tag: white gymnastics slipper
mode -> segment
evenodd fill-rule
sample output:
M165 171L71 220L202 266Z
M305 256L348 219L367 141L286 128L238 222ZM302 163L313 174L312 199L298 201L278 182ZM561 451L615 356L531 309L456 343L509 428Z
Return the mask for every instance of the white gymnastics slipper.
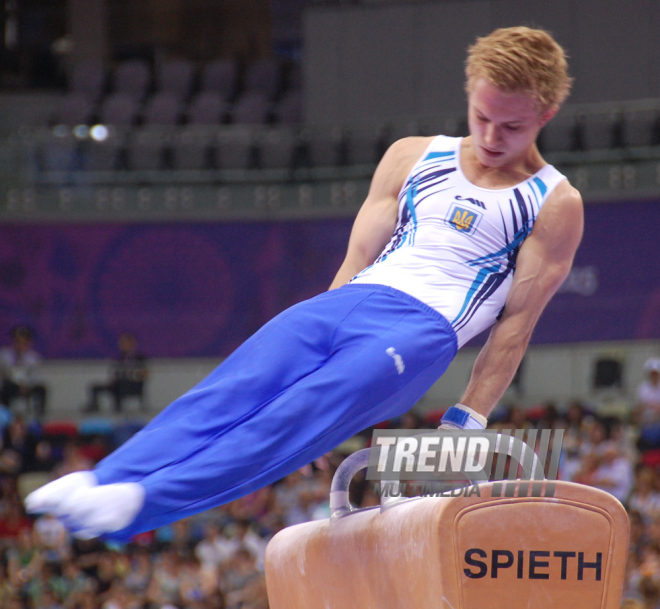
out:
M31 514L49 513L57 516L60 508L60 504L74 492L82 488L88 488L96 486L98 482L95 475L89 471L81 471L72 473L55 480L39 488L28 495L25 499L25 507L27 512Z
M81 488L75 491L61 503L57 516L69 529L75 537L87 539L114 532L122 529L129 525L135 518L144 504L145 496L144 487L137 483L116 483L112 484Z

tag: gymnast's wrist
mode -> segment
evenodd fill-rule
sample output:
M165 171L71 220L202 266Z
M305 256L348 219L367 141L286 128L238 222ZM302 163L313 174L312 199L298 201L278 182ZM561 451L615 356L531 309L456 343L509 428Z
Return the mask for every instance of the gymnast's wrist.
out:
M440 428L447 429L466 429L479 430L484 429L487 425L487 418L466 405L458 403L454 406L450 407L442 418Z

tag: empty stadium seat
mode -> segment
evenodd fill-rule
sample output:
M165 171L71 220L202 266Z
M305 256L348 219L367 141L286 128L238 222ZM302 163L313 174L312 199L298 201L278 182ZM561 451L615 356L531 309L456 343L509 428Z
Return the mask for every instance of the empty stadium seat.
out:
M113 92L120 93L129 96L137 100L142 100L146 95L151 82L151 72L149 64L143 60L136 59L126 61L119 65L115 71L113 82Z
M261 139L259 148L260 152L260 161L261 167L269 169L285 169L292 167L294 152L298 144L298 140L297 136L293 130L289 128L273 128L264 133Z
M87 124L92 116L94 105L90 99L84 95L79 93L72 93L63 98L49 121L53 124L61 124L71 126Z
M125 141L125 137L123 133L114 129L109 131L107 138L101 141L96 140L91 138L86 141L83 150L83 168L92 171L111 171L117 169L120 163L120 157Z
M436 120L430 120L425 122L424 127L427 135L436 135L440 134L452 137L463 137L468 135L467 121L464 119L460 119L453 117L448 118L440 118Z
M351 130L348 135L348 163L353 165L362 164L375 164L380 160L390 142L385 126L379 125L377 126L368 126L364 128L356 128Z
M281 67L279 62L274 59L262 59L249 65L247 71L245 78L245 92L260 92L270 101L274 99L279 92L281 83Z
M106 436L110 436L114 433L115 425L111 419L98 417L93 417L80 422L78 432L83 436L94 436L99 435Z
M129 168L136 170L156 170L164 168L164 153L165 147L169 140L169 132L163 129L144 127L135 133L128 148L128 152Z
M69 131L53 134L46 134L40 143L39 148L39 156L42 168L47 171L70 171L79 168L79 151L78 142L71 132Z
M192 125L181 130L176 134L174 144L172 147L174 168L180 170L200 170L212 168L212 150L213 134L209 132L209 128Z
M103 103L99 112L99 118L101 123L115 126L129 126L135 124L141 107L134 97L123 93L117 93L108 97Z
M200 92L191 102L186 112L187 123L195 125L216 125L222 123L226 118L228 111L228 105L223 99L220 93L210 90Z
M626 111L624 114L624 141L626 146L633 147L660 145L660 114L658 110L642 110L640 111Z
M302 91L295 89L286 93L276 105L273 114L274 122L278 123L297 124L302 122Z
M170 96L180 101L187 99L191 91L194 75L194 67L191 61L184 60L173 60L164 62L160 67L157 74L157 92L162 93L166 93Z
M597 359L594 364L593 379L593 389L614 388L622 388L623 384L623 377L624 363L619 358L607 356L604 356Z
M578 146L576 135L577 126L575 117L571 115L565 115L559 114L545 126L541 132L539 144L540 148L545 152L562 152L575 150Z
M308 164L314 167L331 167L339 165L342 161L344 142L344 135L340 128L328 129L322 129L316 130L309 128L303 132L302 137L306 153Z
M607 149L615 147L620 143L620 137L617 137L617 130L620 126L620 114L617 112L586 114L583 119L583 124L584 148L587 150Z
M254 164L254 142L252 132L248 129L241 128L239 129L225 129L218 133L216 144L216 156L217 164L219 169L237 169L244 170L252 168Z
M270 112L270 104L265 94L260 91L246 91L236 102L231 113L233 123L240 124L266 124L269 118Z
M424 128L420 122L416 120L411 120L407 121L402 121L394 122L390 127L388 131L388 140L390 143L406 137L423 135Z
M213 91L220 95L222 101L230 101L235 94L238 76L238 66L236 61L232 59L218 59L208 63L203 67L200 80L200 92Z
M181 116L182 106L178 98L173 95L169 92L161 92L154 95L147 103L143 115L143 120L145 125L173 125L177 124Z
M68 88L71 93L82 96L91 102L98 101L102 95L106 84L106 72L104 64L98 61L88 61L75 64L70 75Z

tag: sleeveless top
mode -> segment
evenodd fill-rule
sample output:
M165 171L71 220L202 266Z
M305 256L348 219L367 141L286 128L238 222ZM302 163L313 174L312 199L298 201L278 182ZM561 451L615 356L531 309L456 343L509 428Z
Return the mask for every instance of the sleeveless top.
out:
M459 347L495 322L503 308L512 282L518 252L524 240L531 231L542 205L559 182L566 178L553 167L547 164L528 179L514 186L498 190L485 189L474 185L463 175L460 165L461 138L438 136L431 143L412 169L399 194L398 221L391 240L374 263L354 277L350 282L386 285L411 295L436 310L450 322L456 333Z

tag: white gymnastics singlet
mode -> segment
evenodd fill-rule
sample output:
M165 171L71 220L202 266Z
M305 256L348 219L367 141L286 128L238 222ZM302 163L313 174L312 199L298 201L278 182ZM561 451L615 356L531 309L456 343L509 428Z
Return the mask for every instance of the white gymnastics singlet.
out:
M383 284L411 295L439 312L451 323L456 333L459 348L471 338L494 323L503 308L512 280L519 248L531 230L541 207L556 185L566 178L550 165L546 165L525 181L506 189L490 190L473 185L463 174L459 163L461 138L437 136L412 169L399 194L399 212L397 225L391 240L374 263L353 278L350 283Z

